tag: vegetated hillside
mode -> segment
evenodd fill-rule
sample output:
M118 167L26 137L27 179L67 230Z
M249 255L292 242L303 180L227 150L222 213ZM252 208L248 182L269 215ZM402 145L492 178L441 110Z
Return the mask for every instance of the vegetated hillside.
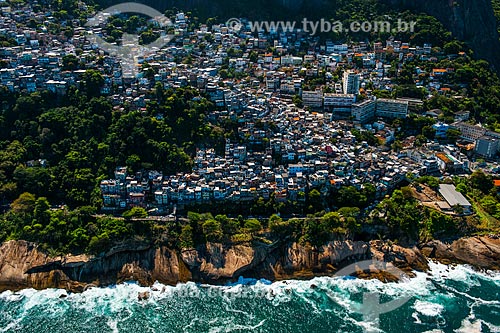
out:
M396 11L409 10L426 13L435 17L458 39L464 41L474 50L477 57L488 60L497 71L500 60L500 43L497 30L497 20L494 14L493 8L499 8L498 0L385 0L316 0L312 1L294 0L274 0L270 1L260 0L251 1L239 0L230 1L226 0L169 0L165 1L153 0L139 0L143 3L162 11L174 8L192 11L203 20L209 17L217 17L224 19L231 17L247 17L253 19L292 19L301 17L315 18L322 17L340 19L372 19ZM94 0L103 7L122 2L118 0Z
M500 45L497 28L497 20L494 14L492 3L498 0L423 0L419 1L401 0L381 0L387 3L399 7L423 11L435 17L442 22L445 27L452 32L453 36L464 41L474 50L477 57L488 60L498 73L500 69L498 67L500 63Z
M497 21L497 31L499 31L500 33L500 0L492 0L492 5L495 17L496 17Z

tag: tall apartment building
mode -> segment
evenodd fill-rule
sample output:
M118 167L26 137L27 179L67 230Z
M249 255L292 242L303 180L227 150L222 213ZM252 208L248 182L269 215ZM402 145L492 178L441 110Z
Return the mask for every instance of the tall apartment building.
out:
M323 93L320 89L315 91L303 91L302 94L302 99L304 106L308 106L312 108L321 108L323 105Z
M377 99L376 114L377 117L390 118L406 118L408 115L408 101L401 101L390 99L384 99L380 98L382 99Z
M374 100L368 99L358 103L356 103L352 105L352 117L353 115L355 121L357 121L361 123L365 123L370 121L375 118L376 108L376 101Z
M356 101L356 96L353 94L345 94L326 93L324 96L324 107L325 111L329 111L334 114L346 114L350 115L352 106Z
M487 134L487 129L484 128L480 126L477 126L470 124L462 122L458 122L451 124L452 128L459 130L461 133L461 138L468 141L473 142Z
M494 157L498 152L500 147L500 139L490 136L486 135L481 137L476 140L475 148L475 152L480 155L484 156L488 158Z
M343 75L343 90L344 94L352 94L356 95L359 94L360 82L360 76L357 74L351 71L345 71Z

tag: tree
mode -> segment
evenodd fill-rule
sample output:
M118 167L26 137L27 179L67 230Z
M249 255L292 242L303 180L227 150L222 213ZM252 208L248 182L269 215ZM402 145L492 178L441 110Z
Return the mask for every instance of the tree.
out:
M337 203L339 207L346 206L351 206L362 207L366 204L367 198L358 191L357 187L351 186L343 186L339 191L337 199Z
M312 189L308 194L308 204L314 211L318 211L322 208L321 199L321 193L316 189Z
M71 250L80 250L85 249L89 241L89 237L86 229L80 227L70 232L70 242L67 247Z
M88 247L89 252L96 254L104 252L108 250L111 243L110 242L109 236L107 234L103 234L98 237L99 236L93 236L90 241Z
M271 230L272 232L273 230L273 229L283 222L282 218L279 216L275 214L274 214L270 216L268 221L268 225Z
M426 222L426 226L429 232L433 235L444 232L449 233L453 232L455 228L454 221L452 217L433 210L431 211L428 219Z
M219 242L222 238L223 233L222 230L220 222L214 219L208 219L208 220L204 222L202 226L203 232L205 234L207 241L212 242Z
M455 143L460 136L461 134L461 131L453 128L448 128L446 132L446 135L449 141L454 143L454 141Z
M262 230L262 226L260 222L256 219L250 219L245 222L244 227L246 229L253 235L261 230Z
M431 176L424 176L417 179L418 184L419 183L424 183L428 185L430 187L434 189L437 189L439 186L439 179L435 177Z
M26 214L30 214L34 211L36 199L34 195L30 193L26 192L24 193L23 193L11 204L11 208L14 212L19 213Z
M129 171L132 172L138 171L140 168L141 159L140 158L137 154L133 154L129 156L126 161L126 165Z
M400 152L403 148L403 146L401 142L402 141L396 140L395 140L391 147L393 151L397 152L396 153Z
M456 40L454 40L444 45L444 50L446 54L458 54L462 49L462 45Z
M179 237L180 244L181 248L192 248L194 247L193 234L193 229L189 224L182 227L180 236Z
M350 217L354 218L358 218L358 217L360 213L360 209L357 207L343 207L338 210L338 213L345 218Z
M482 207L490 214L492 214L492 215L496 213L497 202L494 197L488 195L483 198L482 198L480 202Z
M481 170L475 170L469 179L472 186L474 188L478 189L484 193L489 193L489 191L493 188L493 184L492 177L487 175Z
M407 186L403 187L402 186L401 191L402 193L404 198L407 199L411 198L413 196L413 192L411 188Z
M365 196L367 201L371 201L375 200L376 196L376 188L373 184L369 183L365 183L364 185L363 183L362 194L364 196Z
M74 55L73 54L70 54L63 56L62 61L63 66L63 70L74 70L78 68L78 64L79 64L78 58Z
M431 126L427 125L422 128L422 135L426 137L427 139L432 140L435 138L436 130Z
M251 51L249 55L249 61L252 63L257 63L258 59L258 53L254 51Z
M301 108L304 106L303 103L302 98L300 96L296 95L295 94L292 98L292 102L298 107Z
M341 217L339 213L337 212L329 212L324 215L321 219L321 223L323 228L326 230L330 231L334 229L339 227L341 224Z
M148 214L147 215L147 211L144 208L140 207L132 207L131 209L123 213L122 215L124 218L129 220L133 218L146 218Z
M416 136L415 145L417 146L421 146L427 142L427 138L424 135L420 134Z
M100 96L102 86L103 86L105 81L103 75L99 72L95 70L89 69L83 74L82 80L83 90L86 91L88 97L95 97Z
M237 233L239 230L240 226L239 222L233 219L228 218L226 215L219 215L215 216L215 218L221 225L224 234L228 235L232 235Z
M344 219L344 227L351 232L354 233L358 232L361 228L361 225L356 218L352 217L348 217Z
M46 197L41 197L36 200L35 204L34 213L34 219L33 224L38 223L44 226L48 225L50 221L50 210L49 212L50 206L48 201Z
M459 193L466 194L467 192L467 185L463 183L459 183L456 187L456 191L461 192Z

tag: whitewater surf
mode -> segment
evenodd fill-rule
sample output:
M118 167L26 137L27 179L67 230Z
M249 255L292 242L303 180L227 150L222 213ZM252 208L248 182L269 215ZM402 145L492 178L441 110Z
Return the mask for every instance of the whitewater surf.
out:
M127 283L104 288L89 288L82 293L70 293L60 289L9 291L0 294L0 332L211 332L364 332L369 331L392 332L500 332L500 272L479 272L467 266L448 266L431 262L429 273L416 272L416 277L397 283L383 283L377 280L370 280L321 277L306 281L289 280L271 283L265 280L240 279L239 283L221 287L191 283L181 284L174 287L157 283L150 287L142 287L134 283ZM363 294L379 292L382 303L408 296L408 301L398 308L381 316L379 323L364 320L362 313ZM143 293L148 296L139 300L139 293Z

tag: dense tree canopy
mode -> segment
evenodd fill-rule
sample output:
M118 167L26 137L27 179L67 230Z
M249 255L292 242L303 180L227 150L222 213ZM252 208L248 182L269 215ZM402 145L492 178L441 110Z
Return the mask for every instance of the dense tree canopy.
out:
M37 196L45 196L53 203L63 203L75 207L91 204L99 207L99 198L93 195L98 180L110 176L117 165L129 166L131 171L137 171L143 168L154 169L168 173L190 170L192 165L191 156L194 152L196 144L207 143L217 146L222 145L224 132L215 129L204 119L213 108L213 104L198 95L196 91L189 88L174 90L155 89L155 101L148 105L145 112L113 107L107 98L101 96L102 74L88 70L83 77L81 90L71 89L65 97L59 97L46 92L19 96L2 110L0 125L0 200L10 202L27 190Z

